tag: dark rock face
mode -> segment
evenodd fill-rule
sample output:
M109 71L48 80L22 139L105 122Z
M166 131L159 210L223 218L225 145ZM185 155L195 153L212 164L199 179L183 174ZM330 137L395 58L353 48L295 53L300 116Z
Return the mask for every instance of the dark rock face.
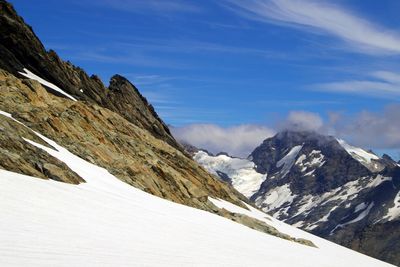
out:
M249 197L260 208L279 219L317 235L366 254L397 265L400 265L400 255L397 243L398 239L398 231L393 229L400 223L400 167L388 156L378 157L371 152L357 148L331 136L326 136L313 132L303 132L285 131L267 139L251 153L248 159L253 161L258 172L267 176L256 192ZM217 170L220 179L224 181L232 181L231 177L224 173ZM206 167L214 166L213 162L205 162L198 161ZM245 182L247 177L241 177Z
M268 173L268 177L273 177L277 179L268 179L261 188L262 193L275 186L290 183L291 190L296 194L323 193L338 187L345 183L370 174L370 172L364 166L354 159L343 149L335 138L321 135L311 132L297 132L285 131L278 134L274 137L266 140L249 155L257 166L257 171L261 173ZM300 155L307 155L307 160L312 162L315 159L315 166L304 166L291 162L293 165L288 172L281 172L285 166L277 164L283 158L296 146L300 149L294 157L293 161L296 161ZM313 171L313 174L305 177L306 181L298 179L299 176L304 176L304 167L309 172Z
M181 144L184 149L188 154L192 156L200 150L196 147L190 144L181 142Z
M395 240L399 238L398 231L393 229L399 226L400 217L396 215L396 209L400 210L400 206L396 201L400 192L400 168L388 155L380 159L363 160L352 154L335 137L325 136L310 132L294 132L286 131L264 141L249 157L257 166L257 170L262 173L268 173L267 178L262 184L258 192L251 197L258 207L278 218L325 238L396 265L400 264L400 255L398 246ZM379 168L369 168L368 165L379 165Z
M147 130L156 137L183 151L181 147L172 136L168 128L162 120L158 117L153 108L132 84L122 76L116 75L111 79L109 89L104 85L98 77L94 75L90 77L82 69L60 59L54 51L46 51L43 45L33 31L16 12L12 6L4 0L0 0L0 68L5 70L21 78L20 73L25 68L44 79L63 89L64 91L78 99L94 103L107 108L123 116L124 118L142 128Z
M400 221L394 221L390 222L373 224L359 229L355 229L355 237L347 246L362 253L367 254L373 257L383 259L395 265L396 266L400 266L399 253L400 255L400 247L398 244L400 237ZM339 241L340 236L336 236L334 241Z
M389 155L385 154L382 157L381 161L383 161L386 166L389 166L393 168L397 166L397 162L392 159Z
M109 102L106 103L106 107L118 113L131 122L144 129L148 130L156 137L164 141L177 148L181 148L172 136L170 131L166 124L161 120L151 104L142 96L136 87L125 78L119 75L114 75L111 79L109 87L108 98Z

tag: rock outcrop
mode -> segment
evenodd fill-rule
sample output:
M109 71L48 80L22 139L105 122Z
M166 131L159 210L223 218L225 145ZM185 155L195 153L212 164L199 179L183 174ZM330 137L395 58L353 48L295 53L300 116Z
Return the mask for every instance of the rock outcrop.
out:
M178 150L161 140L156 138L147 131L133 124L120 115L94 103L85 103L81 101L74 101L56 96L49 93L36 81L20 79L4 71L0 71L0 110L10 113L15 118L37 132L42 133L65 147L75 154L87 160L107 169L122 180L136 187L153 194L176 202L209 210L206 203L208 195L228 199L239 204L240 195L236 193L226 184L219 181ZM33 136L21 126L15 129L15 122L3 116L2 131L10 137L3 144L19 144L20 146L2 148L10 150L2 154L0 167L10 170L10 164L6 162L14 162L14 159L9 159L10 152L17 154L29 154L30 145L23 141L22 137L31 140ZM14 163L20 168L19 172L30 175L35 175L35 162L28 160ZM69 177L60 177L59 180L70 181ZM8 142L12 137L17 138L17 142ZM35 158L36 151L29 156ZM45 178L50 176L37 175ZM76 183L80 180L71 181Z
M77 99L91 103L95 103L100 106L107 108L119 114L132 123L147 130L157 138L165 141L179 150L183 151L182 147L175 141L165 123L159 118L154 109L132 84L122 76L116 75L112 78L108 89L97 76L93 75L89 77L84 70L73 65L72 63L63 61L53 50L47 51L33 31L16 12L11 4L4 0L0 0L0 68L1 68L18 77L22 77L20 73L25 68L44 79L63 89L63 90Z

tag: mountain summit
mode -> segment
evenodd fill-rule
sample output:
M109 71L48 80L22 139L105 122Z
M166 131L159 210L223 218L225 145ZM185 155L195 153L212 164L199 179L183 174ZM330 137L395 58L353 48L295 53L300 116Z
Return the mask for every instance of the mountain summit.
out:
M400 207L399 203L400 191L400 166L387 155L381 158L369 151L349 145L343 140L309 131L283 131L267 139L252 152L244 165L237 164L235 159L221 156L215 157L207 156L201 151L195 154L194 158L207 169L230 181L240 191L249 197L260 208L274 217L328 239L375 257L400 264L400 249L394 241L400 239Z

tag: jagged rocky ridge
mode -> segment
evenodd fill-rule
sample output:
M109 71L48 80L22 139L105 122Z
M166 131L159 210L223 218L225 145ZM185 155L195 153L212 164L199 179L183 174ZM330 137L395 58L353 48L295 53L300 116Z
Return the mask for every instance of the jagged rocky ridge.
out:
M253 174L249 175L249 169L245 175L242 167L234 164L235 159L224 156L213 156L201 151L194 153L194 158L208 170L231 182L235 186L235 181L242 181L236 188L246 194L243 188L253 185L254 194L247 195L257 206L279 219L311 232L315 234L364 253L398 265L400 264L400 247L396 244L400 237L400 166L387 155L381 158L370 152L350 145L331 136L326 136L311 132L302 132L284 131L266 140L252 152L248 159L240 159L254 165ZM257 172L262 180L257 184L253 184Z
M59 87L67 93L77 99L91 103L95 103L100 106L107 108L119 114L132 123L147 130L156 137L165 141L176 148L182 150L180 146L172 136L167 126L159 117L152 106L148 102L139 92L135 86L122 76L116 75L111 78L108 89L96 75L88 76L84 70L75 66L69 61L65 62L52 50L47 51L33 31L16 12L11 4L4 0L0 0L0 68L18 77L22 77L20 73L25 69Z

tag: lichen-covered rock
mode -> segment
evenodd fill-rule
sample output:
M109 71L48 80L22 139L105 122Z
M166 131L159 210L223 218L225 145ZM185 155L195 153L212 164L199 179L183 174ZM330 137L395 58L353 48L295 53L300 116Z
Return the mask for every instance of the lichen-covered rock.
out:
M84 180L71 170L62 162L43 151L30 144L22 138L28 139L45 146L48 146L29 129L15 121L5 116L0 115L0 168L10 171L45 179L51 179L74 184L78 184L84 182Z
M241 206L240 199L245 199L229 186L211 175L180 151L130 122L118 114L93 103L85 103L55 96L49 93L37 82L17 78L5 71L0 71L0 110L10 113L18 120L22 122L30 128L54 140L82 158L105 168L125 182L155 195L180 203L209 210L210 208L204 199L210 195L226 199ZM19 162L9 158L10 153L3 154L3 168L31 175L74 183L79 183L79 177L74 180L61 172L60 165L50 161L41 161L36 170L34 161L25 160ZM1 115L4 142L3 150L12 144L17 145L12 150L15 155L26 155L25 159L34 158L37 153L44 155L21 138L23 137L37 142L41 142L28 129L21 125L16 128L16 123ZM19 140L11 142L10 137Z
M25 68L44 79L56 85L75 98L87 101L109 109L119 114L132 123L148 131L155 137L165 141L179 150L183 151L182 147L176 142L165 123L160 119L154 109L133 85L128 80L121 76L117 75L111 78L110 85L108 89L97 76L93 75L91 77L82 69L62 60L53 50L47 51L33 31L16 12L11 4L4 0L0 0L0 68L5 70L13 74L18 77L22 77L19 73Z

